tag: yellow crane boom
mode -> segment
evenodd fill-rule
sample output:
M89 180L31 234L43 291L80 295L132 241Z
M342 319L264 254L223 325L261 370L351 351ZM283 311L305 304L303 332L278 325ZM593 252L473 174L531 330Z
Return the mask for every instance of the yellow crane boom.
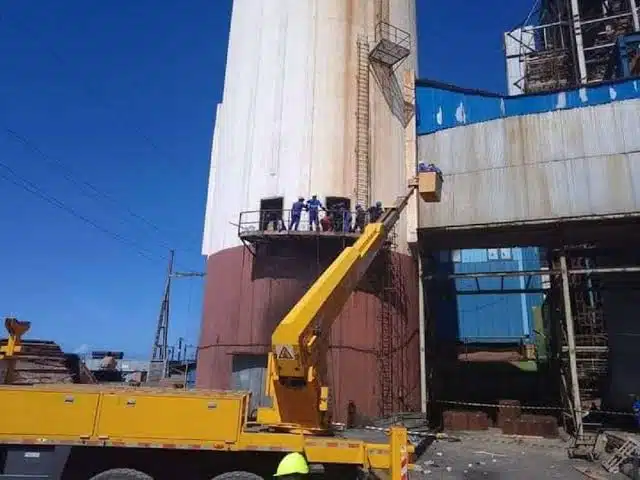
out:
M362 234L353 245L344 249L279 324L272 335L272 350L269 355L266 394L272 398L272 406L258 409L258 423L276 425L294 430L319 431L328 429L328 395L326 359L330 329L350 295L354 291L385 242L418 185L418 178L413 178L408 185L408 192L398 198L393 206L387 209L379 220L366 226Z

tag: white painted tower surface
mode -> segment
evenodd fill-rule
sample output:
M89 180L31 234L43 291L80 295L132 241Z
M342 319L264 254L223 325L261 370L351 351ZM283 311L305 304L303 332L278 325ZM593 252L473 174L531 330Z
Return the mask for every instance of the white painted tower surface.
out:
M283 196L285 210L301 195L307 198L316 193L322 201L327 196L351 197L352 207L356 204L356 143L358 103L358 39L367 39L371 50L376 44L376 25L385 22L410 34L411 54L392 69L371 65L369 84L369 195L371 201L380 200L387 206L406 191L406 179L412 175L405 163L405 124L400 114L404 108L403 75L406 70L416 70L416 25L415 0L235 0L233 6L223 100L218 107L213 142L202 254L207 255L239 245L238 224L240 212L260 210L260 199ZM406 224L398 229L401 250L406 248Z

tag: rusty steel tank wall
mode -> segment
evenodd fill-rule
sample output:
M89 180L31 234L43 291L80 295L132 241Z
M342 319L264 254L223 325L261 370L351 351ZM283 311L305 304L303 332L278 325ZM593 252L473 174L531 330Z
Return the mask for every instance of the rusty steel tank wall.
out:
M390 251L390 267L382 253L372 266L369 275L347 302L331 333L331 347L328 360L334 417L335 421L346 421L349 401L356 405L356 417L381 417L390 401L393 411L414 411L420 408L420 392L417 271L413 258ZM341 241L329 245L321 241L294 243L275 242L253 256L246 247L237 247L224 250L208 257L207 274L196 383L199 388L229 389L238 386L234 379L233 361L241 355L264 356L269 350L273 329L343 246ZM384 317L391 326L390 352L388 358L381 358ZM259 381L251 381L254 398L262 395L263 371ZM383 392L383 370L393 372L388 391ZM383 280L390 271L397 272L393 286ZM256 398L253 406L265 400Z

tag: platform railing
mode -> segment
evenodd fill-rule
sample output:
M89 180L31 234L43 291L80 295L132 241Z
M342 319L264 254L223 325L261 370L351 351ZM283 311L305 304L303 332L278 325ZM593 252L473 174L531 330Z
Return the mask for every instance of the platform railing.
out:
M375 39L377 43L385 40L404 48L409 49L411 48L411 37L410 33L392 25L386 22L379 22L375 28Z
M270 233L303 232L333 235L350 233L355 234L361 233L362 229L370 222L370 214L366 210L359 218L356 211L330 211L319 210L317 223L311 221L310 211L302 211L297 226L293 223L292 209L286 210L258 210L241 212L238 224L238 235L242 237L262 233Z

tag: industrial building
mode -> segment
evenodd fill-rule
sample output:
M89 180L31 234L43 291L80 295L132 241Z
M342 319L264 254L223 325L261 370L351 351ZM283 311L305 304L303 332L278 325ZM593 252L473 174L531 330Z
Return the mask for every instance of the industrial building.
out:
M515 398L564 410L572 429L581 431L583 406L593 404L625 411L637 374L626 363L637 327L631 324L640 268L632 247L640 235L638 226L640 171L640 86L633 76L638 67L638 10L634 1L543 0L524 25L505 35L509 96L416 79L415 1L407 0L325 2L321 0L294 3L234 1L224 95L216 115L203 246L207 261L206 291L198 359L197 386L250 389L256 407L261 405L267 354L273 329L318 275L357 233L311 231L306 213L297 232L279 227L289 222L293 202L315 194L328 208L342 202L350 209L379 200L388 205L403 193L419 162L434 163L444 172L445 184L441 204L412 203L390 243L340 315L331 333L330 366L334 418L344 421L353 406L364 417L378 417L459 403ZM535 376L491 372L487 360L481 368L463 359L460 354L489 353L513 343L523 360L546 362ZM476 387L493 383L493 392Z

